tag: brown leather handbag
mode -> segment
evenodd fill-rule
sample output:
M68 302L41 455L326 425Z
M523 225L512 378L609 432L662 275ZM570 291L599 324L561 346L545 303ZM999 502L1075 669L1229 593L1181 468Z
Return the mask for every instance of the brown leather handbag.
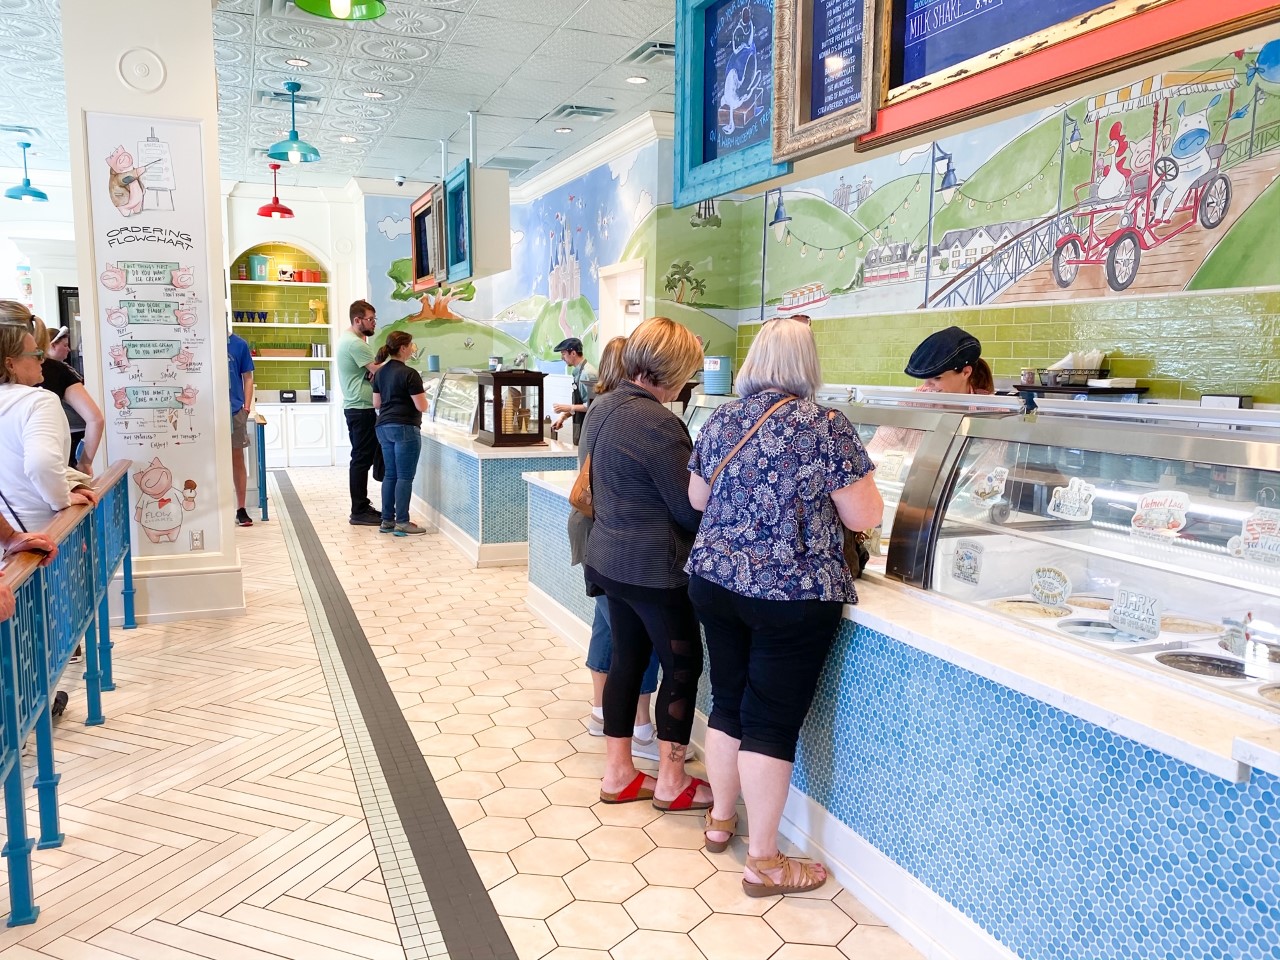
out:
M569 501L572 507L588 517L594 519L594 510L590 475L591 453L588 452L581 465L569 494ZM610 416L627 403L636 398L632 397L621 402L608 413L593 438L593 448L595 437L599 436L599 431Z

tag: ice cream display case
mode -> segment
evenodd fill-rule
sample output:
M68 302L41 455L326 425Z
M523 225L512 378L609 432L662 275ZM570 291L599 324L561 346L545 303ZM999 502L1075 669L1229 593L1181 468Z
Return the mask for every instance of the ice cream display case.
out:
M1113 419L1093 409L1089 416L1043 412L1035 418L964 418L939 477L934 514L920 525L933 543L919 584L1057 639L1067 639L1236 698L1280 709L1280 508L1280 421L1174 409L1175 419L1198 418L1188 424L1163 419L1152 409L1131 408Z
M719 406L730 401L738 398L733 395L708 395L702 394L690 397L685 411L684 420L691 437L695 442L702 426Z
M431 422L457 431L474 435L478 428L478 379L476 371L468 368L453 368L436 378L434 391L430 383L426 384L429 401L429 417Z

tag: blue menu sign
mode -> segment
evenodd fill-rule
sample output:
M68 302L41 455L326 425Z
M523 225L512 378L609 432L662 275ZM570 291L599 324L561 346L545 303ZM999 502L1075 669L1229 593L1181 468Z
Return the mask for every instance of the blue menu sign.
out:
M900 44L900 55L894 58L893 85L907 84L956 64L1108 5L1100 0L905 0L895 5L893 31L896 45Z
M812 0L810 119L817 119L861 103L864 97L862 66L865 0Z
M773 9L770 0L722 0L705 8L704 91L704 127L703 160L709 162L767 140L771 137L773 84Z

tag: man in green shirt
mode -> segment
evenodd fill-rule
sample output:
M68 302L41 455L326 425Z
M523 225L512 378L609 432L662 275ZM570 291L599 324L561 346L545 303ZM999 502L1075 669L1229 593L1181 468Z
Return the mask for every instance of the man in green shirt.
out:
M375 350L366 342L376 329L376 310L368 301L358 300L350 304L350 327L340 335L337 351L338 376L343 396L344 410L351 446L349 481L351 504L350 524L376 526L381 522L381 513L371 505L368 495L368 477L379 448L376 432L376 412L373 407L370 378L382 365L375 363Z

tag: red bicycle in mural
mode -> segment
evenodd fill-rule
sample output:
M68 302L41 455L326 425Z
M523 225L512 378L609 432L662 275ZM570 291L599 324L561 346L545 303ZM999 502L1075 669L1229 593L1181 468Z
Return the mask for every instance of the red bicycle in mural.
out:
M1071 213L1077 228L1058 239L1051 266L1057 284L1064 289L1073 283L1083 265L1104 265L1109 286L1117 292L1127 289L1137 277L1143 252L1157 248L1198 224L1210 230L1219 227L1226 217L1232 197L1231 179L1219 170L1234 109L1234 90L1239 82L1235 70L1223 69L1195 72L1167 72L1090 99L1085 122L1094 122L1093 179L1075 189L1077 204ZM1128 141L1119 118L1112 124L1101 153L1103 119L1152 106L1150 140L1138 143ZM1224 90L1230 98L1220 140L1213 143L1208 111L1220 101ZM1217 91L1205 109L1187 114L1186 96ZM1178 98L1176 133L1171 130L1169 115L1170 102Z

